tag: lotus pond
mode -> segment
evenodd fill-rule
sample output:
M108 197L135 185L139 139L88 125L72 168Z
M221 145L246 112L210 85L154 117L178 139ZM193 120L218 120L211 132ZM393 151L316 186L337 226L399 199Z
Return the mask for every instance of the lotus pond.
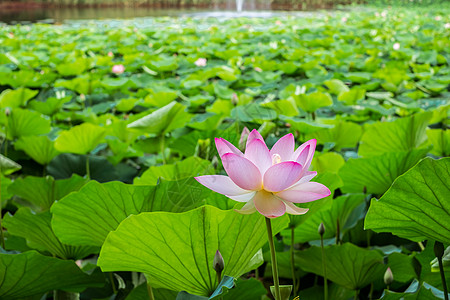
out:
M450 227L450 134L449 127L450 88L450 8L443 3L438 9L380 9L325 13L302 17L213 19L163 18L102 22L81 22L58 26L37 24L0 27L1 220L0 299L269 299L273 279L272 262L264 216L259 213L238 214L243 205L198 183L194 176L231 174L215 147L215 138L222 138L239 148L229 151L243 152L249 130L257 129L270 149L283 135L292 134L297 146L315 138L317 143L309 170L318 172L309 184L327 187L332 195L297 206L310 209L302 215L285 214L271 219L280 284L293 286L293 291L282 299L445 299L442 277L450 281ZM275 165L283 157L274 153Z

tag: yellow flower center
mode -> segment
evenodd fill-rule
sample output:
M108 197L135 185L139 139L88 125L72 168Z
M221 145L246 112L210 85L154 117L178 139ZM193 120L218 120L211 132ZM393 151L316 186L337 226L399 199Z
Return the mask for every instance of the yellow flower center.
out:
M277 164L281 162L281 157L280 155L276 153L277 154L273 154L272 157L272 165L273 165Z

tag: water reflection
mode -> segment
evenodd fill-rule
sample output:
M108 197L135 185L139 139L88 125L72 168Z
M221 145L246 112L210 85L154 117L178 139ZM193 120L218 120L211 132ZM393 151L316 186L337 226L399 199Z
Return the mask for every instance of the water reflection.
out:
M226 0L209 8L157 9L150 7L54 7L50 8L38 7L15 7L5 8L0 6L0 22L11 24L19 23L36 22L61 23L70 20L83 20L128 19L148 17L167 16L218 17L227 18L234 17L269 17L279 15L281 12L275 12L276 9L286 9L286 7L275 7L271 6L270 1L262 1L257 3L251 0L246 0L244 4L244 11L237 13L235 0ZM311 9L331 8L329 7L319 6L321 7L307 7ZM296 10L302 10L302 7L295 7Z

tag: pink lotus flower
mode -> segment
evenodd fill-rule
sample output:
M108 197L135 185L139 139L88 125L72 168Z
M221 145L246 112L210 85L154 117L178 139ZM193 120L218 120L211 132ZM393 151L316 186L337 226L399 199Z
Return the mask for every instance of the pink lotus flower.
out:
M122 65L114 65L112 68L112 72L116 74L121 74L125 71L125 67Z
M205 58L198 58L194 63L196 66L201 67L205 67L207 64L207 59Z
M445 29L450 29L450 23L446 23L444 26Z
M396 42L398 43L394 43L393 48L395 50L399 50L400 48L400 43Z
M108 57L114 57L114 56L113 52L109 51L107 54Z
M246 203L238 212L248 214L256 211L269 218L279 217L286 213L297 215L305 214L308 209L298 207L293 203L304 203L320 199L330 195L330 190L325 186L319 183L309 181L318 173L308 171L315 151L316 140L312 139L303 144L295 150L295 143L293 134L287 134L277 141L270 151L267 147L263 138L257 130L253 130L248 137L244 153L223 138L215 138L217 149L225 170L229 176L217 175L200 176L195 178L198 182L210 189L237 201Z

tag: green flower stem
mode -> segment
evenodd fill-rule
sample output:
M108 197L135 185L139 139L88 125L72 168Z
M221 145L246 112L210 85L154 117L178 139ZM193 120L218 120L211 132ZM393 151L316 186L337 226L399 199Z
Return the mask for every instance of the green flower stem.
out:
M271 256L272 268L273 277L275 290L275 300L281 300L281 296L279 284L278 271L277 264L276 255L273 238L271 221L270 218L265 217L266 221L267 230L268 234L268 238Z
M1 181L2 177L1 170L0 171L0 231L1 245L4 250L5 248L5 243L4 234L2 226L2 212L1 214L2 207L1 190Z
M114 294L117 294L117 290L114 280L113 272L109 272L109 276L112 288Z
M327 276L326 261L326 257L324 247L323 239L323 235L321 235L321 243L322 261L323 272L324 282L324 300L328 300L328 291Z
M149 299L150 300L155 300L153 292L151 285L147 282L147 288Z
M164 165L166 164L165 149L165 136L163 133L161 136L160 147L161 145L161 152L163 164Z
M297 291L296 280L295 272L294 249L294 241L295 227L291 227L291 239L290 256L291 270L292 274L293 288L294 293L298 292Z
M90 172L89 155L90 154L87 154L86 157L86 175L87 179L91 180L89 179L91 179Z
M444 254L444 247L442 243L437 241L436 240L434 247L434 251L438 261L441 279L443 287L444 294L445 300L449 300L448 293L448 291L446 281L444 270L443 263L442 259Z
M0 231L1 245L4 250L5 248L5 243L4 234L2 226L2 217L0 213ZM1 201L0 204L1 206Z
M358 300L359 298L359 291L357 288L355 291L354 300Z
M340 243L340 226L339 217L336 221L336 245L339 245Z

